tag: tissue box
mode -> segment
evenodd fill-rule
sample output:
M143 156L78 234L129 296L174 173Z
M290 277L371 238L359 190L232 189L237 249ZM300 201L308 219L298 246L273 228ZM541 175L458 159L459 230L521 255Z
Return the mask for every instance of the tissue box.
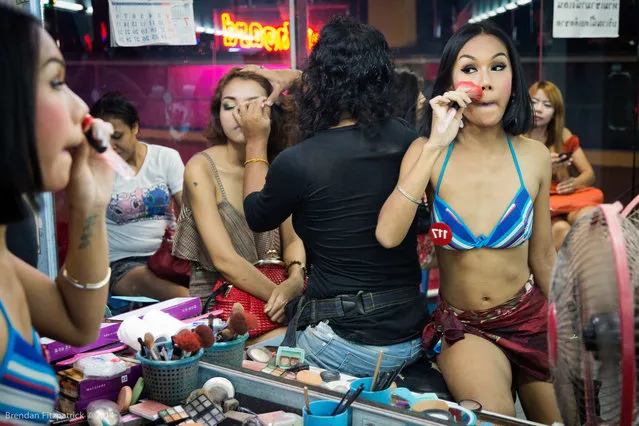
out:
M132 316L141 317L146 313L154 309L158 309L180 320L199 315L201 311L201 303L199 297L184 297L171 299L106 319L106 323L102 323L98 339L94 343L81 347L76 347L47 338L41 338L39 343L46 348L49 355L49 361L52 362L68 358L78 353L86 352L90 350L108 345L119 341L117 334L119 328L122 321L128 317Z
M160 310L168 314L177 319L181 320L200 315L202 308L199 297L183 297L181 298L175 298L149 305L142 308L107 318L106 322L121 322L130 317L136 317L141 318L147 313L152 310Z
M90 350L111 344L119 341L117 334L117 331L120 325L119 323L103 323L101 326L98 338L94 343L81 347L76 347L44 337L40 339L40 344L44 346L48 353L50 362L52 362L68 358L78 353L86 352Z
M60 390L61 395L72 399L81 400L92 400L102 396L117 392L124 386L134 387L137 381L142 374L141 364L128 363L129 367L127 371L120 375L110 378L84 378L83 373L73 368L66 369L57 373Z

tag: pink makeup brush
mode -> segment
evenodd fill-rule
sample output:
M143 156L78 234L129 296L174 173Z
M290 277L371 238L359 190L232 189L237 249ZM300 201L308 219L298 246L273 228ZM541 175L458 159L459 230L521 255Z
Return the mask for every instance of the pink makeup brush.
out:
M63 366L70 365L80 360L88 357L100 355L117 352L125 349L129 346L125 345L118 345L118 346L107 348L97 351L77 354L71 358L57 362L56 365Z

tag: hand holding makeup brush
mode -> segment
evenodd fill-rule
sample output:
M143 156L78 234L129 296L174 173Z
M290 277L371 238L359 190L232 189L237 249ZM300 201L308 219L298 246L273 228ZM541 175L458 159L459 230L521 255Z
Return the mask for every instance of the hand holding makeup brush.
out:
M456 90L446 92L442 95L432 98L429 103L433 111L432 116L431 132L429 144L437 144L438 146L447 147L454 139L462 126L462 117L465 110L470 103L479 101L483 94L481 87L471 82L465 81L458 83Z
M68 203L73 208L80 208L86 210L106 209L111 197L114 175L113 170L101 157L93 147L92 149L84 137L84 141L69 151L72 157L70 179L66 189ZM87 128L82 130L96 137L100 136L109 140L114 131L113 126L99 119L92 119Z

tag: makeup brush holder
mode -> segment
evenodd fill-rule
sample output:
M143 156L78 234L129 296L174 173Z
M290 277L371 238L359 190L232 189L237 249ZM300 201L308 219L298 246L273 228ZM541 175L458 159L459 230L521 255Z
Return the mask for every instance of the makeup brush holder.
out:
M309 403L311 413L308 413L306 407L303 407L303 421L305 426L350 426L352 421L352 409L350 408L346 411L338 415L331 415L340 402L337 401L320 400Z
M236 367L242 367L244 355L244 347L249 335L248 333L234 340L226 342L216 342L209 348L204 349L204 353L202 357L203 361L211 364L226 365Z
M170 406L180 405L184 403L191 392L198 387L198 371L200 358L202 357L203 351L202 349L186 358L178 360L166 361L154 361L141 356L139 352L135 355L142 365L142 374L148 399ZM155 344L159 351L164 346L167 350L171 347L171 343L167 342L165 343Z
M350 386L352 391L355 391L362 383L364 386L364 391L361 392L359 398L379 403L380 404L390 405L392 397L393 391L391 387L388 387L387 389L379 391L370 391L371 386L372 382L372 378L362 378L352 382Z

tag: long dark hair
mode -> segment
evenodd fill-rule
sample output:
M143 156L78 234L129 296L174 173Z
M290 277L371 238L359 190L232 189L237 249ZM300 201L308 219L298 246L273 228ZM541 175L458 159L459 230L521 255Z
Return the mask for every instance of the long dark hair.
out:
M499 39L506 47L512 69L512 91L510 101L502 118L502 125L505 131L514 135L524 134L532 128L534 123L532 105L519 56L512 40L499 28L489 21L484 21L477 23L464 25L455 33L451 37L446 44L442 53L438 74L433 87L432 98L441 95L451 89L453 68L459 53L467 42L477 36L482 34L491 35ZM428 104L425 110L421 132L428 137L430 136L432 121L432 107Z
M2 204L0 211L0 224L6 224L23 218L26 213L22 197L26 196L31 203L36 206L34 195L43 188L41 171L39 166L35 133L36 96L39 56L39 23L32 17L14 8L0 4L0 70L0 197Z
M402 118L408 122L411 126L415 127L416 123L417 105L419 94L423 87L423 79L413 72L407 69L401 69L399 68L395 70L393 78L393 97L392 101L393 107L393 115Z
M366 136L374 136L378 132L380 124L391 116L390 89L393 70L388 43L380 31L370 26L360 23L349 17L339 16L331 19L329 23L321 30L319 39L310 54L307 68L302 75L301 89L295 94L299 110L301 136L305 139L321 131L337 125L344 114L348 114L358 122L358 126Z
M210 118L207 128L204 133L205 137L213 144L223 144L227 142L226 136L223 131L220 119L220 109L222 101L222 94L224 89L228 83L235 79L253 80L263 87L269 96L273 90L271 83L265 78L258 74L241 70L240 68L233 68L219 80L211 101L210 110ZM280 97L281 102L277 102L271 109L271 128L267 148L267 154L270 161L283 150L292 144L295 138L295 121L292 101L283 96Z

